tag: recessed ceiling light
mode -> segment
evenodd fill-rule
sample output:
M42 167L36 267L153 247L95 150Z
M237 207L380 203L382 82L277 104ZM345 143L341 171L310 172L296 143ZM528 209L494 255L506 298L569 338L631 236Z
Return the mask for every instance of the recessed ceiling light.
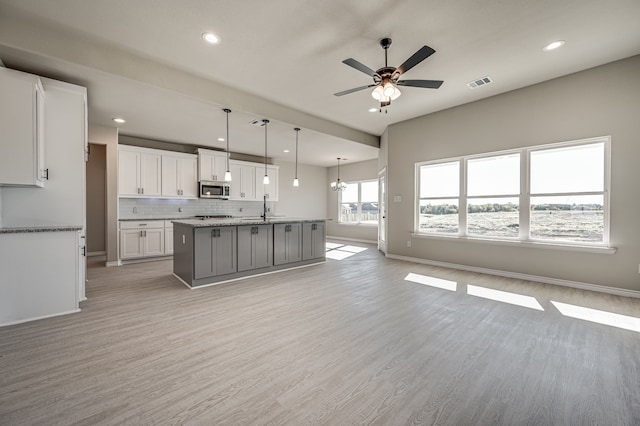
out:
M283 151L284 153L288 153L291 151L288 149L284 149Z
M212 44L219 44L221 40L220 39L217 35L214 34L209 32L206 32L202 34L202 38L206 41Z
M222 142L226 141L225 140L225 138L220 137L216 139L219 141Z
M557 49L561 47L565 44L565 41L561 40L557 40L557 41L552 42L547 45L543 48L543 51L551 51Z
M367 111L370 112L375 112L379 110L376 108L371 108Z
M116 117L117 118L113 118L112 120L117 123L121 124L126 123L126 120L125 119Z

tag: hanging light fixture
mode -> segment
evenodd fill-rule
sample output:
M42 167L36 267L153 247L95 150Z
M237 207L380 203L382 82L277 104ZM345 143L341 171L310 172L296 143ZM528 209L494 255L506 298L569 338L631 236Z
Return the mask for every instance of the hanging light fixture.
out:
M229 182L233 180L231 175L229 161L230 157L229 144L229 115L232 111L228 108L222 109L226 114L226 170L224 176L224 181Z
M347 186L346 183L340 181L340 160L346 160L346 158L339 158L338 156L337 161L338 159L337 180L333 182L331 182L330 186L333 191L340 191L345 190Z
M263 183L264 185L268 185L270 183L269 178L267 171L267 129L269 121L268 119L263 119L264 126L265 130L265 149L264 160L265 174L263 179Z
M293 185L294 187L298 187L299 186L298 173L298 138L299 132L301 129L297 127L293 129L296 131L296 149L295 170L295 176L293 181Z

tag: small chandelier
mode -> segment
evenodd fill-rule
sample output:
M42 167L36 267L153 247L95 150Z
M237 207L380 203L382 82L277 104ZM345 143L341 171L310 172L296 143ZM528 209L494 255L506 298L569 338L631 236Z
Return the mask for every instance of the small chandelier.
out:
M337 161L338 159L337 180L335 181L330 183L331 190L336 191L341 191L346 189L347 187L346 183L340 181L340 160L346 160L346 158L339 158L338 156Z

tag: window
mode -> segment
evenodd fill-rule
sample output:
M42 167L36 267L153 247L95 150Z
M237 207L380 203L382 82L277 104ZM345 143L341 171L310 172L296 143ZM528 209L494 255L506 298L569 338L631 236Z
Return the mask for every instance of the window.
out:
M605 137L564 143L416 164L417 208L415 229L417 233L488 239L550 242L554 243L608 245L608 170L610 138Z
M378 202L378 183L376 179L372 181L364 181L347 183L346 189L339 192L339 203L340 207L339 222L345 224L360 224L377 225L379 213Z
M420 181L419 218L419 232L427 232L451 234L458 234L459 218L458 212L460 187L459 183L460 167L458 161L421 166L420 171Z
M471 236L481 236L515 238L519 237L519 205L520 183L520 153L492 156L467 160L467 234Z

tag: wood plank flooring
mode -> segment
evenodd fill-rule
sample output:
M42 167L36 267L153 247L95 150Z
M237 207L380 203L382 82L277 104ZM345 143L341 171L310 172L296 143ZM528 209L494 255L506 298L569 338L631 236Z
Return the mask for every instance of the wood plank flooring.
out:
M640 333L563 316L550 301L563 302L640 318L640 300L385 259L373 246L355 244L368 249L338 261L191 291L171 275L172 261L149 262L108 269L94 264L88 271L87 299L81 313L0 328L0 425L237 425L350 425L361 424L394 425L436 424L441 425L640 425ZM544 310L537 310L469 295L467 285L480 286L534 297ZM456 286L455 292L404 280L408 272L450 281Z

